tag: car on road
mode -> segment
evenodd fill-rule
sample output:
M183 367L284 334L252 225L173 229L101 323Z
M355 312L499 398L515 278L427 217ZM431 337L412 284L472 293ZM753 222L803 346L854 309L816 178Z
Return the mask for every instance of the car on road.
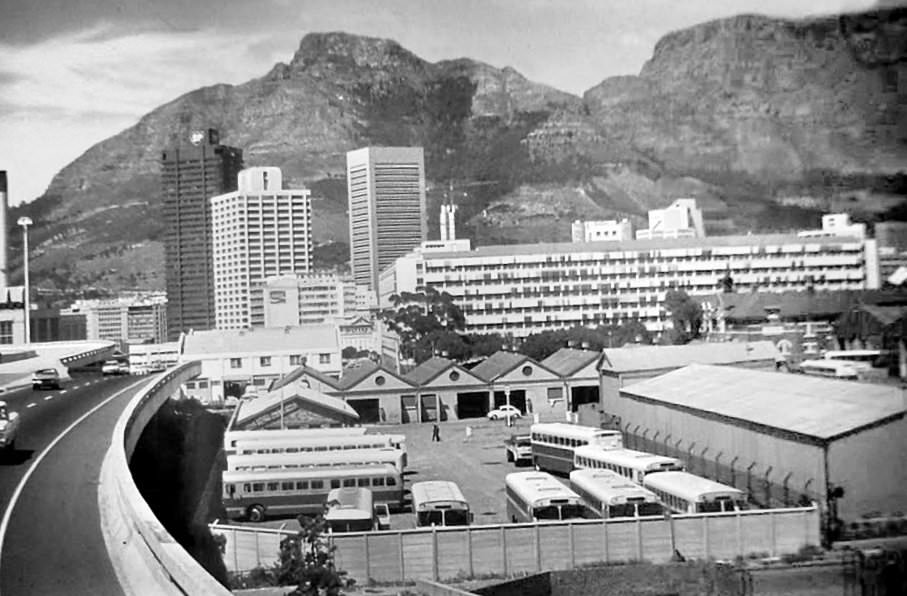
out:
M33 390L46 389L61 389L63 384L60 374L56 369L50 368L36 370L32 376L32 384Z
M129 368L127 363L122 362L115 360L109 360L104 362L101 369L102 375L106 376L109 375L120 375L129 374Z
M487 413L488 420L494 420L505 419L509 416L511 418L520 418L522 414L519 409L511 405L503 405Z
M19 428L19 415L15 412L10 412L5 401L0 401L0 448L9 451L14 451Z

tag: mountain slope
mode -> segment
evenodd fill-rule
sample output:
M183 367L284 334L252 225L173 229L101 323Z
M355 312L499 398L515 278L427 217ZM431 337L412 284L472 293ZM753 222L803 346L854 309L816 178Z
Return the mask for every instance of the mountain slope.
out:
M364 145L421 145L426 149L430 233L437 229L437 206L453 189L461 230L482 243L566 240L572 218L628 217L642 224L647 209L663 205L680 196L695 196L704 204L714 229L735 231L782 227L808 221L814 215L806 211L783 212L768 201L783 195L831 196L873 186L907 164L907 69L907 9L896 9L794 22L749 15L711 22L664 36L639 75L608 78L580 98L527 80L512 68L500 69L465 58L428 63L393 41L335 33L306 35L289 63L278 63L266 75L237 86L219 85L195 90L148 113L134 126L92 147L58 174L43 197L13 213L35 215L33 270L40 285L61 288L96 286L101 289L162 288L161 210L158 177L160 152L198 128L218 127L223 143L243 148L246 164L281 166L287 184L313 187L316 242L342 256L346 239L345 152Z

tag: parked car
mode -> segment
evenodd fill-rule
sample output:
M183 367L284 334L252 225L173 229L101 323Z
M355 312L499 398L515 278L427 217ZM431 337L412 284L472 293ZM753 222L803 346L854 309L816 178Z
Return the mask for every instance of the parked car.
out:
M527 434L524 435L512 434L510 438L504 443L507 461L515 463L518 466L531 464L532 460L531 445L531 436Z
M58 370L51 368L41 369L34 372L32 376L32 384L33 390L46 389L62 389L62 380Z
M10 412L5 401L0 401L0 448L10 452L15 450L15 445L19 428L19 416L17 412Z
M509 415L510 418L520 418L522 414L519 409L511 405L503 405L487 413L488 420L506 419Z
M106 376L109 375L116 375L129 374L129 368L128 364L115 360L109 360L104 362L101 369L102 375Z

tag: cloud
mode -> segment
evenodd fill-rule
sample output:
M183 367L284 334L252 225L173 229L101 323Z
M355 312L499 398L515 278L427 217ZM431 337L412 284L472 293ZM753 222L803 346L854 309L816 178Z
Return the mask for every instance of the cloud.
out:
M52 175L95 143L122 130L156 107L198 87L219 83L240 83L265 73L273 63L291 55L295 39L285 40L268 35L207 30L187 31L121 30L103 24L81 32L60 36L27 46L0 45L0 165L8 169L18 191L11 202L35 199L46 189Z

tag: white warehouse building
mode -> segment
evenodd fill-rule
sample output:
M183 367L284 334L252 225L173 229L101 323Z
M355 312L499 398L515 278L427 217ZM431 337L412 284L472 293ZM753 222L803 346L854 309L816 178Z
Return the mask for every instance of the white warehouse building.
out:
M379 301L384 305L391 294L430 286L451 295L464 313L468 333L509 333L519 338L542 331L639 319L653 332L665 329L667 316L662 306L666 292L675 287L695 296L714 293L720 280L730 272L736 291L843 290L873 289L879 286L878 263L875 241L846 236L811 238L777 234L641 240L622 242L549 243L491 246L447 251L410 253L396 264L410 273L385 271Z
M846 522L870 513L889 515L907 510L907 470L901 463L907 459L907 424L904 399L901 388L780 372L770 372L726 366L692 364L684 368L621 388L619 398L609 403L607 413L618 418L626 443L632 448L682 458L691 472L746 490L751 500L765 506L791 505L814 501Z

